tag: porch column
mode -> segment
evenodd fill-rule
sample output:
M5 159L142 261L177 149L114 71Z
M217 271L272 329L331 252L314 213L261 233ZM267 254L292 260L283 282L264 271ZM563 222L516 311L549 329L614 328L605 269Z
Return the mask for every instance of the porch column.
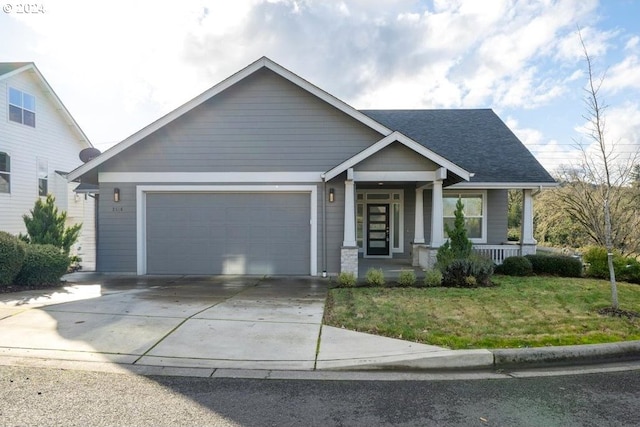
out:
M355 212L355 187L353 177L353 169L347 170L347 178L345 182L345 197L344 226L343 245L341 249L341 272L345 272L352 273L357 279L358 275L358 249L356 239Z
M432 193L432 204L431 227L431 241L430 246L435 249L439 248L444 242L443 204L442 180L437 180L433 182Z
M343 247L353 247L357 246L356 239L355 212L355 187L353 179L347 179L345 182L345 201L344 222L344 226Z
M424 203L423 198L424 190L423 186L416 189L415 206L415 218L414 235L413 244L425 244L424 233Z
M532 189L523 189L523 202L521 228L521 245L522 255L531 254L535 253L537 241L533 238L533 204Z

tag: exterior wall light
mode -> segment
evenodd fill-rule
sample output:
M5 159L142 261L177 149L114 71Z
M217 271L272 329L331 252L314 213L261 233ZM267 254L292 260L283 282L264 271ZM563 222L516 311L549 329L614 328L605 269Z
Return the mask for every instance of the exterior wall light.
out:
M332 203L335 201L335 190L334 188L330 188L329 191L329 202Z
M114 188L113 200L117 203L120 202L120 189L118 188Z

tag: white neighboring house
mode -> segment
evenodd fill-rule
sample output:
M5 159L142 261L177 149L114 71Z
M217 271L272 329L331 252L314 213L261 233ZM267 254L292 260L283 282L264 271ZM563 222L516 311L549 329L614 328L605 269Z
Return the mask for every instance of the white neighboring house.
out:
M13 234L26 233L22 216L29 213L38 197L44 197L49 193L55 196L59 210L67 211L68 224L83 223L81 236L72 251L81 257L83 270L95 270L95 199L91 193L74 193L77 183L67 184L66 174L82 164L79 155L80 151L93 146L35 65L31 62L7 63L0 62L0 230Z

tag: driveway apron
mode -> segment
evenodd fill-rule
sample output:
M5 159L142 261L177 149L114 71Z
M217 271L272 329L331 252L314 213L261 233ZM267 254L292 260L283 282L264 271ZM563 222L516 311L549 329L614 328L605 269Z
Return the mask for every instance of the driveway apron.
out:
M27 293L0 295L0 355L42 357L57 359L118 362L157 366L221 368L274 369L280 368L309 370L314 368L327 288L326 281L308 277L251 278L199 277L190 276L172 277L120 277L98 276L93 284L90 276L83 276L81 284L70 283L63 291L34 291Z

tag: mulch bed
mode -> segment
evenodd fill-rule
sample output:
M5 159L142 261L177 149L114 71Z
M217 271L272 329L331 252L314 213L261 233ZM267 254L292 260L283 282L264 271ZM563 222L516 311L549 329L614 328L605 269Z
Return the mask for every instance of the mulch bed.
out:
M612 317L621 317L619 318L625 317L629 319L640 318L640 313L633 311L626 310L620 309L616 309L612 307L607 307L599 310L598 311L599 314Z

